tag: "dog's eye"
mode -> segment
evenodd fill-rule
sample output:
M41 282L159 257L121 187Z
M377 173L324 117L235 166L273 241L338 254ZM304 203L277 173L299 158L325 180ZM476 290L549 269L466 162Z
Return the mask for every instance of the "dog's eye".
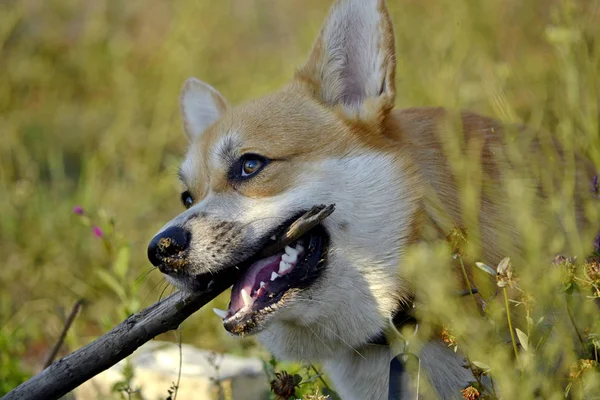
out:
M263 168L266 163L266 159L260 156L256 155L249 155L242 158L241 169L241 177L246 178L251 176L255 174Z
M194 200L190 192L188 191L184 191L181 195L181 201L185 208L188 209L193 205L194 201Z

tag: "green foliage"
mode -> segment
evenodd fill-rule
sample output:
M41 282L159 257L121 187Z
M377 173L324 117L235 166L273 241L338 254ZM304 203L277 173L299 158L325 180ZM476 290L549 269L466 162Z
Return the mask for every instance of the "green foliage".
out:
M278 362L273 356L267 361L263 360L263 368L270 383L271 391L269 399L274 400L289 400L287 399L341 400L340 396L331 388L326 378L324 373L320 372L313 364L291 364Z
M121 400L142 399L140 394L141 388L133 388L132 382L134 378L135 374L134 368L129 359L126 359L122 371L123 379L115 383L112 388L112 393L119 393Z
M23 333L15 332L8 333L3 330L0 333L0 396L5 394L29 378L29 373L25 372L19 357L25 350L23 343Z

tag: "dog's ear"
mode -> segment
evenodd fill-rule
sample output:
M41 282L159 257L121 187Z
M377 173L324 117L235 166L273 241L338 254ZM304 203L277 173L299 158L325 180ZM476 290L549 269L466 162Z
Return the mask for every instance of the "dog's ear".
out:
M226 110L228 106L227 102L223 96L215 89L211 86L195 78L188 78L183 87L180 100L183 121L186 134L190 140L196 139L205 129L216 121Z
M360 116L372 111L385 116L394 105L395 97L395 70L396 66L393 27L384 0L337 0L332 7L329 15L314 45L308 62L297 71L296 79L307 86L313 95L320 101L332 107L341 105L347 113Z

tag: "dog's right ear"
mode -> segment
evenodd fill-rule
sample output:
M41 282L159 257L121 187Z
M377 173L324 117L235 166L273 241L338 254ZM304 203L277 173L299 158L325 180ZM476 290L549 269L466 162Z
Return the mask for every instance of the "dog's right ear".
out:
M336 0L307 61L296 73L296 81L304 85L317 100L330 107L341 107L349 115L355 115L359 120L380 122L394 106L395 98L395 70L396 66L394 37L392 25L384 0Z
M225 112L228 107L227 101L218 91L211 86L195 78L188 78L183 87L180 100L182 116L184 124L184 129L190 141L197 139L203 131L217 120Z

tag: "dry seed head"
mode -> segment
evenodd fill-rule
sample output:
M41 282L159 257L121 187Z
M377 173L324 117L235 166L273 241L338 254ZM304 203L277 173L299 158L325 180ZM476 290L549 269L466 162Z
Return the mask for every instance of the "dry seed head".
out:
M480 394L478 390L472 386L469 386L461 391L463 398L469 400L476 400L480 399Z

